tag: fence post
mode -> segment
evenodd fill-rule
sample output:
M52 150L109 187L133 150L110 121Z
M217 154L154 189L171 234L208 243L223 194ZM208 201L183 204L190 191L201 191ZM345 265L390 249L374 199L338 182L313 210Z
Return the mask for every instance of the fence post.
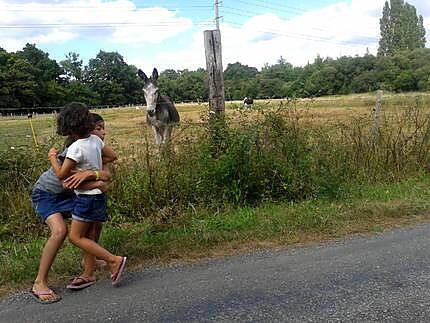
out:
M372 133L375 140L379 139L380 131L380 116L382 109L382 103L383 91L378 89L377 93L376 104L373 115L373 124Z
M222 63L221 40L221 35L219 30L206 30L204 33L204 43L209 86L209 102L210 112L214 113L217 115L222 115L225 110L225 98L224 89L223 70Z

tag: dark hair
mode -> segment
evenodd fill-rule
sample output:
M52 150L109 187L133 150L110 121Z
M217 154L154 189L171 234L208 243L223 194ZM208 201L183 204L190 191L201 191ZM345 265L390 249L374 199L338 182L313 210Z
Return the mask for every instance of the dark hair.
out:
M58 115L57 120L57 134L64 136L75 135L80 136L84 136L90 133L94 128L94 122L88 108L83 103L73 102L68 104L62 109Z
M64 143L64 148L68 148L76 139L75 139L70 135L68 136L67 137Z
M94 125L100 122L104 122L104 121L103 117L96 113L90 113L93 119Z

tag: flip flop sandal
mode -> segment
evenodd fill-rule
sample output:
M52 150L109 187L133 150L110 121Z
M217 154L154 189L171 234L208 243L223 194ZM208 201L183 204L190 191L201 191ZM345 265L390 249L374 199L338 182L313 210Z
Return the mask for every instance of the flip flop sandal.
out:
M112 283L113 286L116 286L120 280L122 274L124 270L125 265L127 257L122 257L122 260L119 268L117 272L116 273L111 275Z
M60 296L56 294L50 289L47 291L40 291L30 290L29 293L35 301L36 301L41 304L49 304L57 302L61 300L61 296ZM51 299L44 299L40 297L42 296L53 296L53 298Z
M78 276L71 280L69 284L67 285L66 286L67 289L72 290L81 290L90 286L96 283L96 279L92 280L87 277L82 276Z

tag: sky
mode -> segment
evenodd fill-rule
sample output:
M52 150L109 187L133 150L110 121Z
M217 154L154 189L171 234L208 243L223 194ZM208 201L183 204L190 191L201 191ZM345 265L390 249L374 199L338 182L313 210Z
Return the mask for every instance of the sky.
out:
M95 58L99 51L115 51L122 55L126 62L150 73L155 66L160 72L168 68L176 70L206 68L203 31L215 29L215 19L214 0L80 0L76 1L50 0L0 0L0 47L10 52L21 50L28 43L34 44L58 62L65 59L69 52L77 52L86 65L91 58ZM219 0L219 24L221 32L223 65L224 70L229 63L237 62L260 69L266 64L274 65L282 58L296 67L313 61L316 56L336 58L342 56L364 55L366 51L376 55L379 38L379 22L385 0ZM427 47L430 47L430 0L408 0L423 17L427 39Z

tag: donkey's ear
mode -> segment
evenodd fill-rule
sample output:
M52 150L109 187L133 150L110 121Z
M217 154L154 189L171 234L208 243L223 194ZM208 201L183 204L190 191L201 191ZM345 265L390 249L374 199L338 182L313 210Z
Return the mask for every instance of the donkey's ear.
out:
M137 71L139 77L146 83L148 80L148 78L146 74L140 69L139 68L138 73Z
M156 68L154 68L152 74L152 80L156 81L157 80L159 75L158 76L158 72Z

